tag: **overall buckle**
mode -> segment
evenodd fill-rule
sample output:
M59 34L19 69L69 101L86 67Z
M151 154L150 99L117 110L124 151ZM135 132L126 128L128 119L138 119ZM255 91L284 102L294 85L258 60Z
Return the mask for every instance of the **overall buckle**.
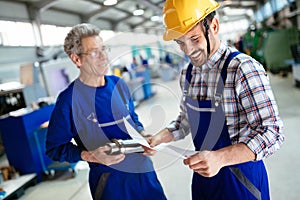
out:
M183 90L183 94L182 98L183 102L185 101L188 91L187 90Z
M215 103L216 108L217 107L220 105L222 97L222 94L218 93L216 93L214 98L215 100L214 105Z

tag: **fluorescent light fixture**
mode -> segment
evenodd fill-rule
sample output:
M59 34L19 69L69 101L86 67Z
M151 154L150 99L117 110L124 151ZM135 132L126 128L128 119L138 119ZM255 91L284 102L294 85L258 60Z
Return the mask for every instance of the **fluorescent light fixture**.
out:
M102 3L106 6L111 6L117 4L118 1L116 0L106 0Z
M136 5L136 9L133 11L133 15L135 16L139 16L144 14L144 10L143 9L138 6L140 5Z
M159 22L162 21L162 17L157 15L155 15L151 17L151 21L155 22Z
M161 21L161 17L160 17L156 15L151 17L151 21L155 22L160 21Z
M139 16L144 14L144 10L142 9L137 9L133 11L133 15L138 16Z

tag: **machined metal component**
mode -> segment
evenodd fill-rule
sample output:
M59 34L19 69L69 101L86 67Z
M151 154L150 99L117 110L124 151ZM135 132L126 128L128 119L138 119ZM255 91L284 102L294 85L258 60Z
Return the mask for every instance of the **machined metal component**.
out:
M129 140L120 140L114 139L113 138L112 143L107 143L106 146L107 144L110 148L110 150L106 152L108 153L106 154L113 155L119 154L121 153L125 154L136 153L140 153L144 152L144 150L140 144L131 139Z

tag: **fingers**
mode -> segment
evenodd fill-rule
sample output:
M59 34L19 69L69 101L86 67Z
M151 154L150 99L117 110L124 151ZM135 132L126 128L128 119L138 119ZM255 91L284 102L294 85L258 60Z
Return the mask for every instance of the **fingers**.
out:
M100 151L107 152L111 150L111 147L107 145L105 145L103 146L98 148Z
M150 144L152 139L152 136L147 136L149 137L145 137L146 141Z
M147 138L148 144L149 142L150 147L154 147L162 143L163 142L160 134L156 134L158 135L152 136Z
M153 149L149 148L145 146L142 146L144 150L143 155L148 156L152 156L157 152ZM152 136L148 137L146 139L149 144L151 144Z
M205 160L201 160L198 155L194 155L194 156L188 158L183 161L185 165L188 165L190 169L199 174L205 177L209 177L210 173L209 172L209 166L208 166L206 161Z
M187 158L183 161L185 165L188 165L190 169L194 170L194 171L207 169L207 163L205 159L200 152L198 153L197 153Z
M143 155L148 156L153 156L156 152L156 150L148 148L149 147L141 146L144 148L144 152Z
M149 137L151 137L151 134L146 133L145 131L141 131L140 134L146 139Z
M101 147L100 147L95 150L91 152L93 157L93 161L97 163L103 164L108 166L114 164L118 163L124 160L125 156L124 154L110 155L109 156L106 152L110 150L110 147L106 145Z
M103 163L104 164L108 166L114 164L116 164L124 160L125 159L125 155L123 154L118 154L116 155L107 155L102 159L101 160Z
M154 147L160 144L161 142L159 138L152 137L149 141L150 141L149 144L151 147Z
M120 162L124 160L125 159L125 155L123 154L119 154L117 155L109 155L110 159L109 157L108 165L115 164Z
M193 156L189 157L183 161L185 165L188 165L190 169L191 169L197 173L205 177L210 177L214 176L218 173L221 168L221 166L219 166L217 160L212 156L213 154L212 152L206 151L202 151L195 154Z
M200 169L198 170L194 170L194 171L204 177L212 177L211 173L209 173L207 169Z
M190 166L202 161L204 159L203 155L202 157L200 152L199 152L195 154L186 158L185 160L184 158L184 164L186 165L190 165Z

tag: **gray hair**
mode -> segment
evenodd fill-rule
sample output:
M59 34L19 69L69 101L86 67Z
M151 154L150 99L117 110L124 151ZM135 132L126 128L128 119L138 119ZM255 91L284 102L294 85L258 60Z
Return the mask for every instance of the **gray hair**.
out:
M81 52L82 54L83 48L81 43L81 39L87 37L94 36L98 36L100 32L100 29L94 25L85 23L83 23L74 26L67 35L64 42L64 51L65 51L67 55L69 55L73 53L79 55Z

